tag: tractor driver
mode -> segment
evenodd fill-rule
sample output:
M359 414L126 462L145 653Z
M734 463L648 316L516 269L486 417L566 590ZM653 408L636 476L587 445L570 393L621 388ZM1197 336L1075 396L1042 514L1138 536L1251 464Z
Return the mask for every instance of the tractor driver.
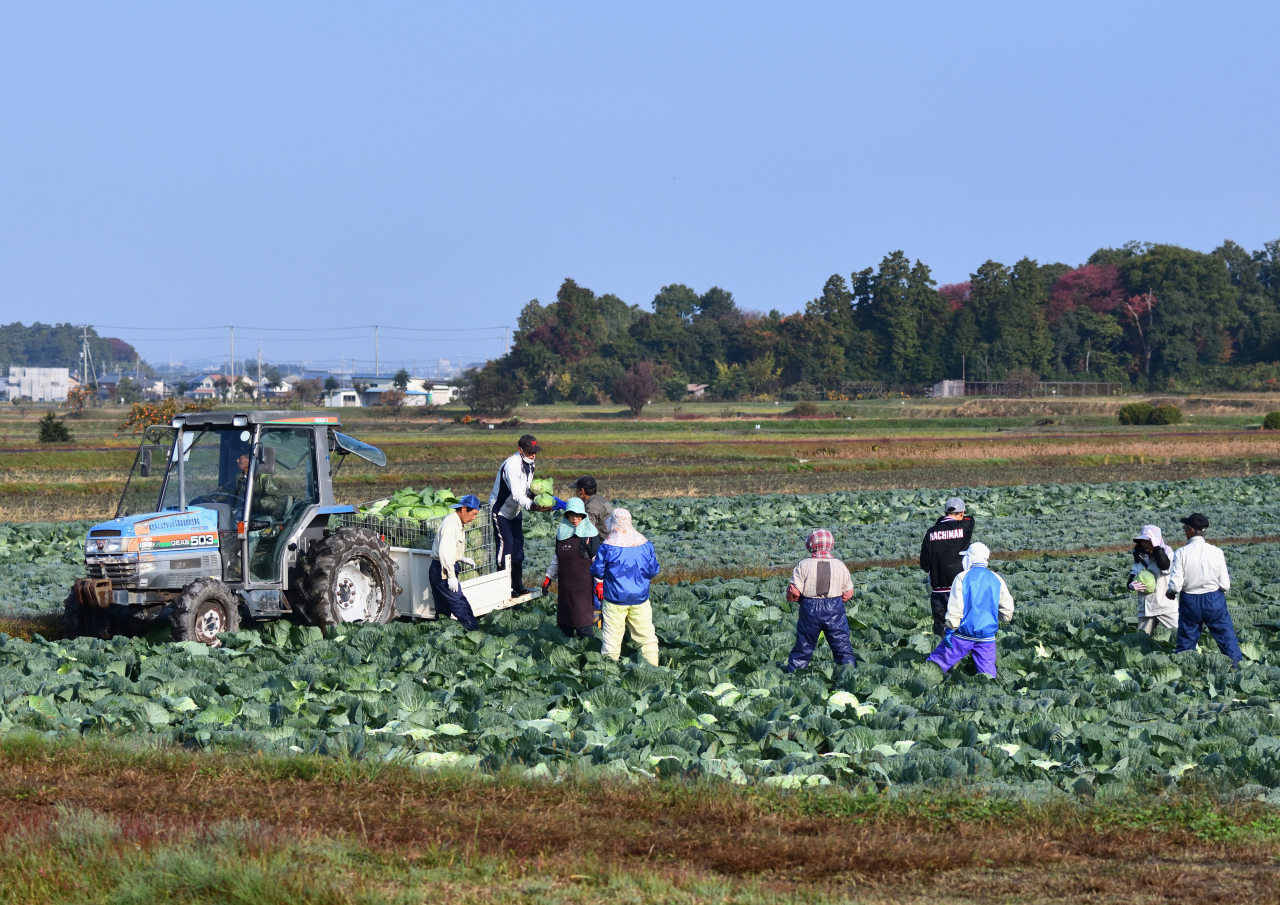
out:
M254 476L253 495L251 514L264 515L279 518L284 507L284 495L279 490L272 475L259 473ZM250 454L244 453L236 461L238 472L234 480L219 489L224 493L234 496L236 500L243 501L250 464Z

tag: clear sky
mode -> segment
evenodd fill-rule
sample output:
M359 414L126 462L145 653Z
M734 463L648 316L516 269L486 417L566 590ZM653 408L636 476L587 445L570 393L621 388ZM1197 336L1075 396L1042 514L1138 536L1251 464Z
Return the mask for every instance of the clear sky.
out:
M372 359L370 330L288 334L255 328L353 328L371 324L455 329L512 325L526 300L551 301L563 277L645 306L664 283L726 287L746 309L797 311L834 271L848 275L898 248L930 265L939 283L960 281L986 259L1082 262L1095 248L1136 239L1211 249L1228 237L1253 250L1280 233L1280 3L691 3L668 4L180 3L3 3L0 7L0 321L89 322L135 342L152 362L221 355L224 333L190 328L237 324L237 358L255 351L260 332L268 359ZM484 357L501 351L500 333L417 334L384 329L383 358Z

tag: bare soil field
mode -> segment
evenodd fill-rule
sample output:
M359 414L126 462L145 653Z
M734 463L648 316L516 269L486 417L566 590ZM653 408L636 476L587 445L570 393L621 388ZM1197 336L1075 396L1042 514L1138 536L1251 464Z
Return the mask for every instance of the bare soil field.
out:
M319 761L160 751L140 752L83 744L55 746L22 737L7 739L0 763L0 900L9 901L122 901L121 891L177 887L183 901L384 902L423 896L446 902L809 902L1274 902L1280 895L1280 822L1257 805L1219 805L1188 794L1153 804L1017 804L956 796L897 800L824 794L748 792L727 785L539 783L508 776L485 782L474 777Z

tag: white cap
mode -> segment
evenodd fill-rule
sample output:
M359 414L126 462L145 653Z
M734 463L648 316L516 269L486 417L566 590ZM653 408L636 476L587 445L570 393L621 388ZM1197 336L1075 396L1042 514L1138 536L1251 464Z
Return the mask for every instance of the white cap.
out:
M974 565L986 565L990 557L990 550L985 544L978 542L973 543L961 554L963 563L965 569L971 568Z

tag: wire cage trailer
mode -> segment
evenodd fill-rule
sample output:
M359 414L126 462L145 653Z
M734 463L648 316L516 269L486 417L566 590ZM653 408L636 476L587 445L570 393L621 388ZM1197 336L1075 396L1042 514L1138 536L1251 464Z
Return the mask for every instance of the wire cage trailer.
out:
M430 552L443 518L418 519L389 516L364 516L352 513L341 516L341 525L373 530L387 543L397 570L397 581L402 587L395 606L402 615L417 618L435 618L436 614L428 574L432 559ZM497 563L497 543L489 506L485 504L466 530L466 554L476 565L460 569L458 575L462 590L471 604L474 614L478 616L522 602L527 598L512 599L509 557Z

